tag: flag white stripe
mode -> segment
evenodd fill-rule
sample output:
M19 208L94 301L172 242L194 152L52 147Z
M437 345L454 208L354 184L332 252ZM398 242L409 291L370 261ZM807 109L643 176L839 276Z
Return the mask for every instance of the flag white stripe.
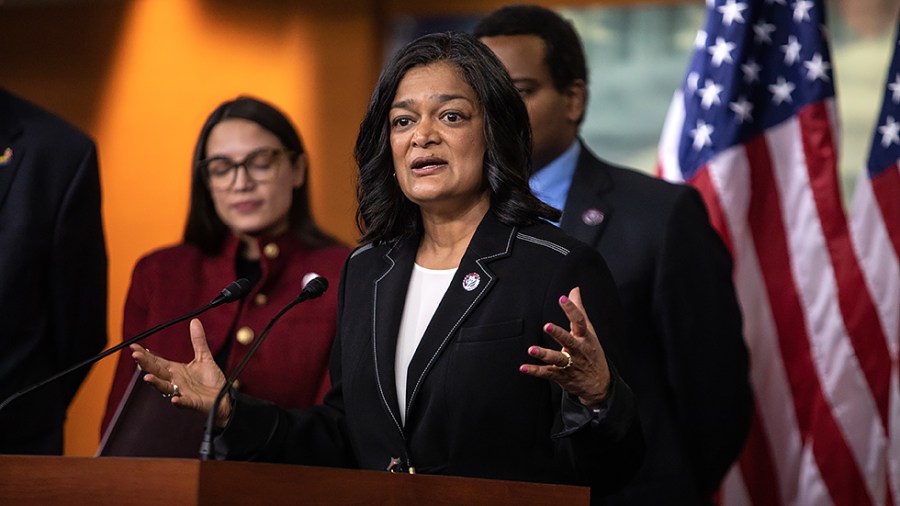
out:
M805 311L804 315L813 360L823 392L832 409L832 413L841 429L875 503L880 505L883 496L885 436L877 407L846 329L838 298L838 286L806 168L800 121L796 117L767 131L766 138L770 147L788 240L793 278Z
M802 453L800 468L800 480L797 487L798 495L786 504L794 506L831 506L833 503L828 490L816 464L813 452L814 443L806 445Z
M664 123L658 155L661 175L665 180L680 182L684 181L678 158L678 153L685 112L683 94L680 89L675 91L671 104Z
M726 504L732 506L751 506L752 502L738 467L733 467L726 476L723 481L722 490L722 504Z
M799 474L801 443L792 395L780 350L778 336L748 219L751 194L750 169L743 145L724 151L708 165L710 176L721 202L735 250L735 284L744 319L744 333L751 356L751 383L754 387L759 417L770 444L775 474L780 481L777 488L783 502L787 504L791 497L796 497Z

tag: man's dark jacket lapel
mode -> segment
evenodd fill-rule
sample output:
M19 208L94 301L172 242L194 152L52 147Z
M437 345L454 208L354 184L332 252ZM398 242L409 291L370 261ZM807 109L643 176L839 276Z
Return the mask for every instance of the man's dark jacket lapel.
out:
M17 141L22 132L22 126L12 109L5 106L6 101L0 100L0 118L5 118L5 121L0 121L0 207L2 207L7 195L18 166L25 156L25 147L22 143ZM0 93L5 93L1 88Z
M613 219L615 210L612 204L605 196L613 187L613 181L606 167L593 156L582 141L581 150L571 186L566 201L560 227L574 237L589 245L596 245L609 220ZM596 212L600 213L599 223L591 222L586 223L585 215L588 211L593 212L596 218Z

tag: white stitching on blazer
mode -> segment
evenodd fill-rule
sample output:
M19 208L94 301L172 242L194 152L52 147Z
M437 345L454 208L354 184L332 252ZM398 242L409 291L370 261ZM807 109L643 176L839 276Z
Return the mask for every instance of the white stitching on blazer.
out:
M544 246L548 248L558 252L565 256L569 254L570 251L566 248L558 244L545 240L541 239L522 233L518 233L517 236L520 239L539 245Z
M405 436L401 425L395 416L385 396L380 379L377 350L376 322L377 314L377 305L378 283L391 272L395 265L394 260L389 256L396 244L384 255L391 261L391 266L382 276L375 280L374 285L372 321L373 352L375 364L376 381L378 385L379 392L386 408L404 440Z
M366 251L371 248L374 247L374 243L369 243L356 249L351 255L350 258L353 258L359 254Z

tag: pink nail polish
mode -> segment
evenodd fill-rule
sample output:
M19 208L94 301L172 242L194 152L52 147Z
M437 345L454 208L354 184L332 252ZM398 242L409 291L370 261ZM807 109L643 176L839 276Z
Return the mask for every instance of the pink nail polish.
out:
M533 356L537 355L537 349L533 347L530 347L528 350L528 354Z
M523 365L519 367L520 372L525 373L527 372L527 367Z
M561 304L566 304L568 303L568 299L567 296L563 295L564 296L561 296L559 300Z
M544 330L544 331L548 333L552 332L554 327L553 324L549 323L545 325Z

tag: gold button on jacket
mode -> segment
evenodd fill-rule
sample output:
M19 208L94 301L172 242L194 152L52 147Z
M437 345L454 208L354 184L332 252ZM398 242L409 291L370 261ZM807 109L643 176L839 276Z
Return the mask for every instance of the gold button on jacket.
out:
M269 243L264 246L263 251L264 255L268 258L272 259L277 258L280 253L280 249L277 244L273 243Z
M241 344L246 345L250 344L253 340L255 336L254 331L249 327L242 327L237 331L236 336L237 341Z

